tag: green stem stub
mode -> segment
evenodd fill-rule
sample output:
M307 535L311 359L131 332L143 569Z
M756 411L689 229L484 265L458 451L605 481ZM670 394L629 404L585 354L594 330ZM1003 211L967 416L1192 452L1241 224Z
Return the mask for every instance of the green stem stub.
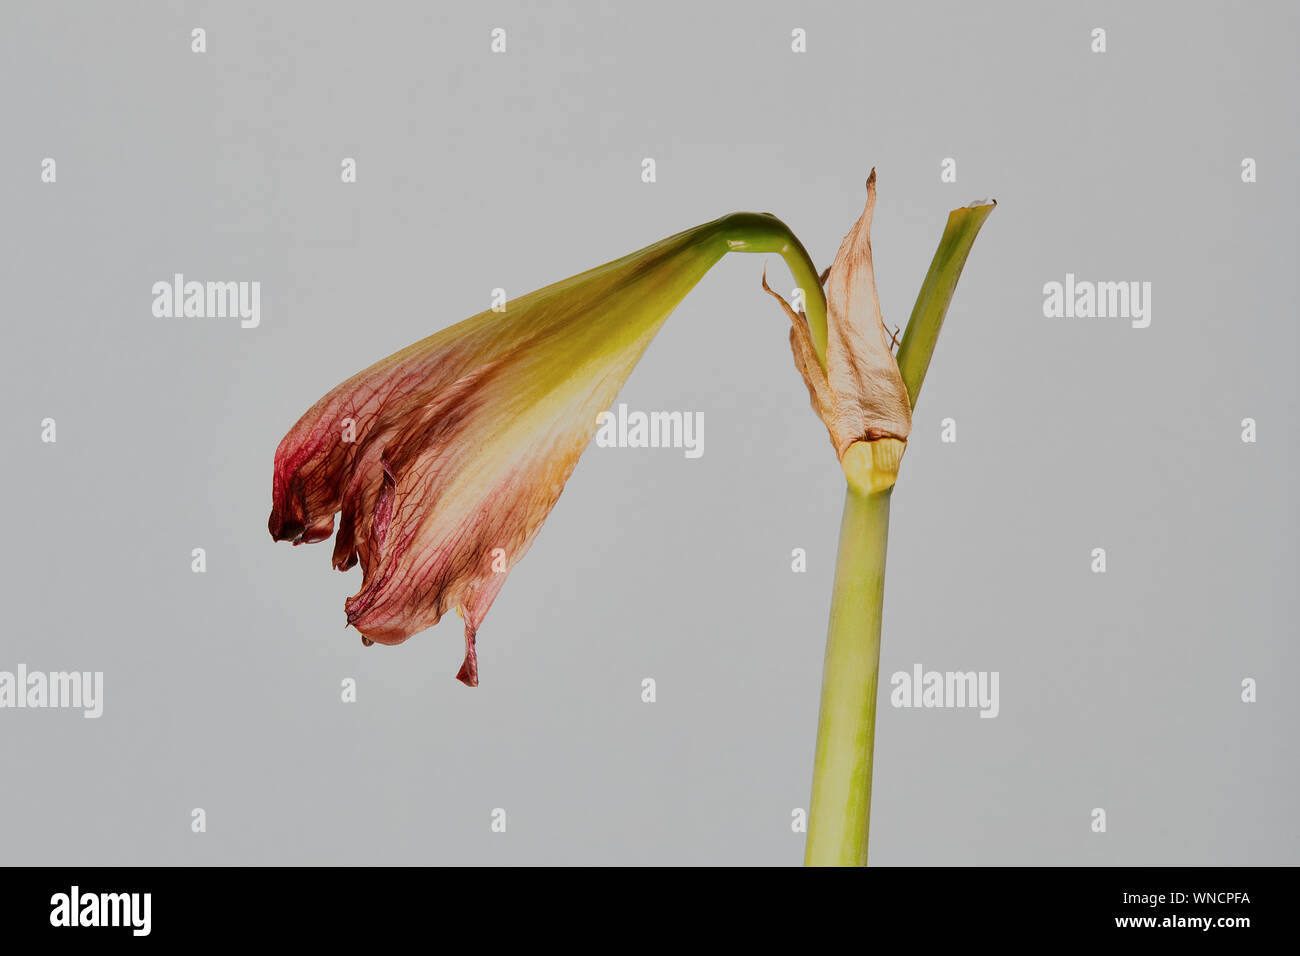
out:
M996 206L996 200L988 200L951 210L944 232L918 296L897 354L898 365L913 408L932 357L942 325L967 258L982 225Z

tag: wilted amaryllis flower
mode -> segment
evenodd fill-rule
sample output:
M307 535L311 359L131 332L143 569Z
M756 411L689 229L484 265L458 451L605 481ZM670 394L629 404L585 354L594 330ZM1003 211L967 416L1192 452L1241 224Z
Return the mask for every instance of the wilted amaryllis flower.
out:
M359 562L364 572L361 590L346 602L347 619L367 643L396 644L435 624L452 607L465 619L465 658L457 678L471 686L477 685L476 633L508 573L528 549L597 427L597 414L608 408L650 341L677 303L728 249L747 248L731 239L738 225L776 219L743 213L683 232L630 255L509 302L503 312L485 312L431 336L379 362L333 389L306 413L280 443L275 456L270 532L275 539L307 544L328 539L341 512L332 563L342 571Z
M784 224L770 215L740 213L708 223L509 303L504 312L485 312L423 340L355 375L318 401L284 438L276 452L270 532L275 539L312 544L329 538L341 512L332 561L340 571L361 563L363 587L346 602L347 618L367 643L396 644L433 625L453 606L465 620L465 659L457 677L471 686L477 683L476 633L508 573L527 551L596 429L598 413L608 408L652 338L680 300L727 251L780 252L806 287L819 281L806 253ZM910 427L910 405L882 322L873 277L869 231L876 192L873 170L865 209L825 275L825 319L820 287L808 296L813 318L786 305L795 359L851 483L891 483Z

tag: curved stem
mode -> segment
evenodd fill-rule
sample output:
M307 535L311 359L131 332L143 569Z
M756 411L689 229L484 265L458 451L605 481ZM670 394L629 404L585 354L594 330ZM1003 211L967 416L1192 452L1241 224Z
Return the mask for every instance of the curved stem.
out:
M782 256L804 295L806 316L812 341L820 363L825 367L827 336L827 309L825 295L816 269L806 249L785 223L770 213L733 213L709 224L725 242L727 251L758 253L776 253Z
M806 249L785 223L770 213L736 212L687 229L611 261L511 301L511 307L516 313L548 301L603 298L613 303L634 289L636 321L622 321L615 332L606 323L597 329L600 336L620 335L634 339L663 321L716 264L730 252L780 254L804 293L805 314L818 360L825 366L827 331L827 304L818 274ZM466 322L498 321L495 317L485 312ZM411 347L414 351L429 346L427 339Z

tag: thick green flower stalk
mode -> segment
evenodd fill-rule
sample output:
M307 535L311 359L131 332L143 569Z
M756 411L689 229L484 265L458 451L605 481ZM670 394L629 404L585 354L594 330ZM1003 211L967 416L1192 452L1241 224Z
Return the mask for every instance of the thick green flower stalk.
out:
M869 233L876 192L872 171L866 210L843 244L826 278L829 348L824 376L805 358L804 329L810 321L783 303L794 324L792 336L796 360L807 380L815 408L826 423L843 468L847 484L830 613L805 857L806 865L866 865L867 859L886 551L891 496L910 429L910 417L958 279L975 238L996 203L976 203L953 211L917 300L895 362L876 299ZM852 343L845 354L837 354L840 341Z

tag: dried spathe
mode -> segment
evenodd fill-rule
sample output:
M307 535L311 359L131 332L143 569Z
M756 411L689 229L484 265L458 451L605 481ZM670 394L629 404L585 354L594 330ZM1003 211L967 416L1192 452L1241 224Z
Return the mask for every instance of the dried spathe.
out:
M911 406L892 349L892 339L883 324L874 276L870 232L876 196L876 179L874 169L867 181L867 198L864 211L842 242L834 261L822 278L827 307L827 346L824 366L814 351L806 314L796 310L764 282L764 288L780 302L792 321L790 340L796 364L807 385L814 409L824 422L841 463L865 453L849 451L855 443L888 439L905 443L911 429Z

